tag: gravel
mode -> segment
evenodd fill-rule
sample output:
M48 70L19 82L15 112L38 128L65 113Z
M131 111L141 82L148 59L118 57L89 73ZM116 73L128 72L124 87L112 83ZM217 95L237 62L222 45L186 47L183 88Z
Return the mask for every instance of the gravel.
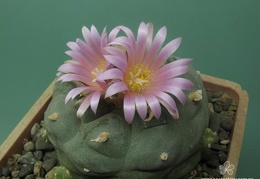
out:
M19 179L23 178L28 179L44 179L47 172L51 170L54 166L59 165L57 158L56 153L52 144L48 141L43 121L40 123L35 123L31 130L31 136L30 140L28 139L24 139L24 143L23 150L20 154L15 154L10 158L8 160L7 165L0 170L0 179L19 178Z
M190 173L187 178L191 179L210 178L220 178L224 177L220 173L219 166L223 165L227 160L228 157L229 147L231 139L231 135L234 125L234 121L237 109L237 105L233 99L226 93L219 91L207 91L208 98L210 111L209 125L208 127L213 131L217 133L218 140L209 147L204 147L201 154L201 159L197 166Z

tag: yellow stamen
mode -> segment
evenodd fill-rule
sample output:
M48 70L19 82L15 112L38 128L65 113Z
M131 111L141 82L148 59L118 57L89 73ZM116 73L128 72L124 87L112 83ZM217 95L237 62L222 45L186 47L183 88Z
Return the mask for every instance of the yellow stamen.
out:
M127 71L125 81L126 79L126 83L131 91L134 92L143 92L150 83L152 79L152 74L153 74L151 70L149 69L147 65L146 66L143 64L137 64L133 67L135 68L129 68Z
M105 60L101 60L100 64L93 70L91 71L92 77L92 79L93 77L92 82L96 82L96 78L97 74L101 73L99 72L104 72L105 70Z

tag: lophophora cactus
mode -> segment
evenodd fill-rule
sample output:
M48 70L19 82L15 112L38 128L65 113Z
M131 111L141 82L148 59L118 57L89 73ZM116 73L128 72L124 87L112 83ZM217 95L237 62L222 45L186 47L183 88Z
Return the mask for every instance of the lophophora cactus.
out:
M60 162L73 173L84 178L90 177L133 178L178 178L186 174L196 165L200 158L200 149L202 146L202 135L208 123L208 115L207 100L201 79L195 70L191 68L185 77L191 80L195 85L194 91L198 90L202 90L202 99L198 101L187 100L185 105L177 104L179 110L180 116L178 120L174 120L164 108L160 118L145 122L137 114L130 125L125 121L122 109L118 108L112 109L105 101L101 101L95 115L89 108L81 119L76 118L77 109L75 105L75 101L70 101L65 105L64 101L67 94L74 86L74 84L56 82L52 100L45 114L45 126L47 130L49 139L56 149ZM187 95L193 91L186 91Z
M84 37L88 45L79 40L75 43L68 44L73 51L67 52L73 59L59 68L60 74L54 88L53 97L45 113L45 126L48 134L48 138L55 148L61 165L65 166L69 170L69 174L75 178L172 178L178 178L183 177L193 169L200 159L200 151L203 146L203 133L208 124L208 107L206 94L200 76L190 65L191 59L182 59L178 60L170 56L178 47L180 43L180 38L174 40L169 43L160 51L161 46L166 36L166 28L164 27L159 30L153 41L152 36L153 29L152 24L141 23L139 28L136 42L132 34L128 28L120 26L114 29L109 38L109 45L104 32L99 37L95 28L85 29ZM115 38L119 30L124 30L128 38ZM96 62L88 57L98 57ZM109 65L105 65L104 58L108 61Z

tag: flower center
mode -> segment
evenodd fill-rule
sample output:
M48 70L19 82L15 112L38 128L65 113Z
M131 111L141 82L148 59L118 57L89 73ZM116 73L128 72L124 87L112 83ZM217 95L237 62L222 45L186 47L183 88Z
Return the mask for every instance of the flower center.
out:
M101 60L100 64L95 68L91 71L92 77L92 82L96 82L97 78L97 76L100 72L104 72L105 70L105 60Z
M127 71L125 81L126 79L126 84L127 84L130 91L140 93L138 92L143 92L150 83L151 81L152 75L152 71L148 68L147 64L146 66L143 64L137 64L133 67L135 68L129 68Z

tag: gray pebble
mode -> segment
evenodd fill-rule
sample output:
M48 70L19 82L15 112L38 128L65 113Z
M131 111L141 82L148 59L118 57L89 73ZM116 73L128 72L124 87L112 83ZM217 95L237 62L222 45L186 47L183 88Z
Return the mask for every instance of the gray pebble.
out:
M208 177L208 173L204 172L202 172L202 177L207 178Z
M218 154L219 161L222 165L227 159L227 154L223 151L219 151Z
M198 177L196 176L192 179L201 179L201 177Z
M228 132L227 132L224 130L220 130L219 134L218 135L220 141L229 139L229 135Z
M45 120L41 120L40 123L41 127L44 127L45 126L44 121Z
M212 97L213 93L210 91L205 92L207 93L207 97L209 102L212 102L211 99L212 101Z
M202 150L201 154L202 160L206 161L210 159L212 154L212 150L206 147L205 146Z
M208 168L207 171L208 175L209 173L209 178L221 178L222 176L220 174L219 170L219 166L215 167L217 168Z
M212 98L218 98L222 97L223 93L222 91L215 91L214 93L213 91Z
M218 131L220 127L220 119L221 115L217 113L211 113L209 119L209 128L214 132L218 132Z
M219 151L222 151L227 152L227 147L225 145L213 144L211 145L211 149Z
M232 99L230 98L228 98L224 101L223 106L223 110L227 111L230 106L232 102Z
M46 152L43 158L43 162L44 161L48 159L52 159L50 158L58 160L57 159L57 155L55 150L51 151Z
M11 174L10 170L6 167L3 167L1 171L2 176L10 176Z
M19 177L24 177L28 175L33 173L33 167L34 169L33 165L26 165L22 166L22 167L19 172Z
M13 178L18 177L19 173L19 170L15 170L17 171L12 171L12 173L11 174Z
M208 161L206 161L206 164L211 167L215 168L219 167L219 160L217 156L218 155L212 155Z
M35 123L31 129L31 137L33 140L34 142L37 138L37 134L39 133L41 126L37 123Z
M29 151L34 151L35 150L35 146L33 142L31 141L30 141L24 144L24 150L28 152Z
M224 118L221 120L221 124L222 128L226 130L227 131L231 131L233 129L234 123L232 119L230 118Z
M33 152L28 152L26 153L20 157L18 158L18 162L24 164L31 164L31 165L35 164L36 160L37 161L35 157L32 153Z
M222 112L222 105L219 103L217 102L213 104L213 108L215 112L220 113Z
M200 173L202 169L201 165L200 164L199 166L198 164L197 169Z
M42 167L43 162L41 161L37 161L34 166L34 168L33 173L38 176L40 175Z
M53 150L54 148L53 146L46 137L43 137L41 136L36 140L35 145L36 150Z
M43 152L38 150L33 153L35 157L37 160L41 160L43 156Z
M45 160L42 165L42 168L47 172L48 172L55 166L57 162L55 158L51 158L46 160Z
M35 179L35 176L32 174L30 174L26 176L25 179Z
M207 172L207 167L206 163L202 163L201 167L203 172Z

